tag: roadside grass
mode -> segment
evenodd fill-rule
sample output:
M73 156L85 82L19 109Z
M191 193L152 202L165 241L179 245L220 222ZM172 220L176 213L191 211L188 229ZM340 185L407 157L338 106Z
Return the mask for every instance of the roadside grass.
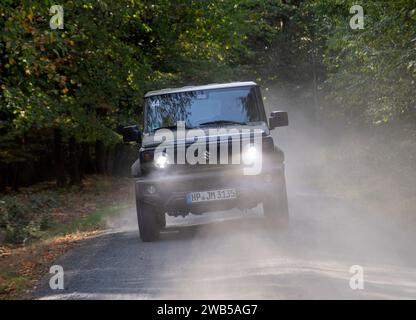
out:
M105 223L106 218L115 217L130 206L121 204L121 205L104 206L85 216L77 218L64 224L57 224L39 234L39 240L20 248L16 248L1 255L0 266L0 299L14 299L24 298L24 295L29 293L31 288L42 275L47 272L48 266L60 255L64 253L82 240L100 233L106 228ZM1 263L3 259L5 263Z
M81 190L54 191L54 189L46 189L47 195L46 200L53 205L40 205L33 207L32 212L28 210L22 211L38 224L36 228L31 228L25 241L21 243L0 243L0 300L9 299L29 299L32 291L40 278L49 271L49 267L58 257L77 245L81 244L82 240L101 233L107 229L107 219L113 219L132 206L131 185L129 179L102 177L93 176L86 181L86 186ZM30 193L21 193L12 195L12 204L17 203L21 204L25 201L30 204L34 203L32 198L44 200L45 190L30 190ZM29 201L26 194L31 195ZM31 222L28 226L35 225ZM49 201L50 197L55 201Z
M46 239L57 236L71 234L73 233L91 231L100 228L104 227L103 223L105 218L114 216L120 213L123 209L127 209L129 205L113 205L99 208L93 212L83 217L79 217L72 220L65 224L56 224L48 230L39 232L42 239Z
M24 291L28 286L31 282L30 278L25 276L16 276L12 274L8 275L4 275L0 275L0 298L10 290L10 288L14 288L14 292L18 294Z

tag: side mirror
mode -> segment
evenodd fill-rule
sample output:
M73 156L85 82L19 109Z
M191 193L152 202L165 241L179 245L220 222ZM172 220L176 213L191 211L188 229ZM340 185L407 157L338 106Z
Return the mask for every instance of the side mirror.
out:
M120 132L123 136L123 142L136 142L140 144L141 144L141 133L137 125L131 125L133 126L128 126L121 128Z
M272 111L269 120L269 127L271 131L277 127L288 126L288 116L287 112L283 111Z

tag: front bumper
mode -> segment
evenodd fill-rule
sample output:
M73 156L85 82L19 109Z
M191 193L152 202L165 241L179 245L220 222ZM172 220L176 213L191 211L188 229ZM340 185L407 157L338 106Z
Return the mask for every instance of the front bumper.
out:
M262 173L258 175L243 175L240 170L216 170L211 169L195 171L177 174L167 172L163 175L160 174L151 176L142 177L136 180L136 191L137 199L155 206L158 210L166 212L173 215L185 215L191 212L195 214L209 211L224 210L234 208L249 208L254 207L264 199L273 195L273 190L272 186L276 184L276 179L284 179L284 164L267 169L263 168ZM208 202L192 203L190 204L186 202L186 196L189 192L202 191L206 191L230 188L235 188L237 195L236 199L231 199Z

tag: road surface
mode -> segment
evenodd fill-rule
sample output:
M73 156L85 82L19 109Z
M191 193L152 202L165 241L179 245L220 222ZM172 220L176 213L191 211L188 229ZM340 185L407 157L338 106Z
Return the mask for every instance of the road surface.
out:
M55 262L63 267L65 274L64 290L53 290L49 288L49 275L45 275L34 295L38 299L358 299L416 298L416 254L414 248L415 236L390 223L388 219L378 219L359 207L313 192L290 192L291 227L286 235L268 231L263 219L261 209L245 212L233 211L210 214L198 217L168 219L168 229L163 233L159 242L143 243L139 240L134 210L128 210L122 221L112 221L113 229L109 232L90 239ZM350 280L353 275L350 271L352 265L362 266L364 274L364 289L351 290Z

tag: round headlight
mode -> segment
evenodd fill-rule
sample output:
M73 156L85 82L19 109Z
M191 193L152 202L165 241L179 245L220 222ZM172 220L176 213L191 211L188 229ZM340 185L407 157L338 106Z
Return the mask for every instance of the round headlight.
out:
M254 146L249 146L245 151L243 154L243 160L245 164L252 164L259 156L259 154L257 150Z
M167 154L163 153L158 155L155 157L154 163L157 168L163 169L167 167L168 164L169 166L169 160Z

